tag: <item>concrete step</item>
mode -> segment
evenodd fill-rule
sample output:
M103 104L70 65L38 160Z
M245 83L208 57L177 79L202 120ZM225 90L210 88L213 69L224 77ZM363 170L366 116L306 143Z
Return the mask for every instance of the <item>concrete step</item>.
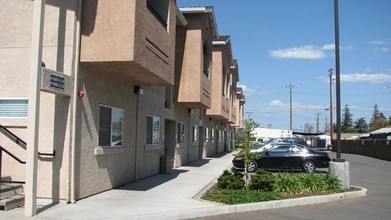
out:
M23 185L19 184L7 183L2 183L0 186L0 200L8 198L18 194L22 194L23 192Z
M13 196L0 200L0 210L2 210L7 211L17 207L23 206L24 204L24 195L20 194L18 194Z

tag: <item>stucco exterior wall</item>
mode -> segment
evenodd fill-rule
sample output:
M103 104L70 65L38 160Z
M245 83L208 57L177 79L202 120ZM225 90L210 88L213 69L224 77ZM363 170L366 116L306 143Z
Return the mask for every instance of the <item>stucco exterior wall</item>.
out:
M39 138L38 151L42 153L52 153L54 149L57 154L53 157L38 157L38 186L37 191L38 197L46 197L56 199L67 199L68 193L69 154L70 136L70 97L59 96L41 91L39 129ZM0 24L2 31L0 35L0 86L2 90L0 98L28 98L30 62L30 56L33 9L33 1L19 1L1 1L2 6ZM69 75L73 74L75 63L74 57L75 51L75 33L77 1L47 1L45 8L42 60L48 68ZM4 156L3 167L3 175L10 175L14 181L25 181L25 165L18 164L7 156ZM0 122L25 141L27 140L27 118L16 119L2 118ZM0 144L25 161L26 151L0 134Z

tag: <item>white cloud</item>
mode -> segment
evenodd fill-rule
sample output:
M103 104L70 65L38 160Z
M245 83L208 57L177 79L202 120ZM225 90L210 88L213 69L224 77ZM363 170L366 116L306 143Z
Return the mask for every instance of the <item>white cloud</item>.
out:
M370 44L377 45L384 45L389 44L385 41L378 40L374 40L370 42Z
M340 78L341 82L348 83L360 83L364 82L377 84L375 83L378 83L391 82L391 74L379 73L375 74L361 73L353 73L351 74L341 74ZM323 82L328 83L329 83L329 77L321 76L317 78L317 79ZM366 68L366 72L370 72L371 70L370 68ZM335 81L335 76L333 78Z
M327 44L323 46L322 49L323 50L335 50L335 44Z
M278 100L274 100L271 102L267 103L267 106L272 107L285 107L285 105L282 101Z
M354 73L350 74L342 74L340 78L341 82L350 83L358 83L363 82L374 83L378 83L391 82L391 74L380 73L376 74L355 73Z
M243 84L239 83L238 82L238 87L242 87L243 91L245 96L258 96L266 94L266 92L262 92L257 89L259 88L251 88Z
M383 52L388 52L391 50L389 48L385 47L378 49Z
M270 52L270 56L274 58L283 59L304 59L315 60L319 60L325 57L327 55L320 49L319 49L312 45L304 45L306 46L290 48L273 50Z

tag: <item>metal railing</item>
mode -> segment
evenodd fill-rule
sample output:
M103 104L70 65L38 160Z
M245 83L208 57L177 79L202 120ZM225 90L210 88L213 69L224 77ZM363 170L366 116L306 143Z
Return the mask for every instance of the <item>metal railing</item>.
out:
M18 145L25 150L26 150L27 146L27 143L1 124L0 125L0 132L2 133L8 138L13 141ZM3 153L1 152L4 152L16 161L21 164L26 164L26 162L22 160L8 150L3 147L0 144L0 177L1 179L2 169ZM53 150L53 153L42 153L38 152L38 156L50 156L54 157L55 155L55 150ZM26 182L22 181L15 181L1 180L0 178L0 182L7 183L19 183L23 184Z

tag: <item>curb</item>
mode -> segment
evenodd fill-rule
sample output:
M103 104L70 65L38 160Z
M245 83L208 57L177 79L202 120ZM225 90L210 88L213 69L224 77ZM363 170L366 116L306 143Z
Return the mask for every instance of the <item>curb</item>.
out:
M361 189L358 191L340 193L328 195L323 195L307 197L289 199L255 203L246 204L230 205L220 204L214 203L219 206L208 208L199 209L176 211L165 214L142 216L150 219L154 219L158 218L163 219L185 219L203 217L218 215L231 214L245 212L265 210L271 209L291 207L309 205L321 204L325 203L338 202L344 200L354 199L368 195L367 194L367 189L365 188L353 186ZM201 201L205 201L200 199L199 199Z

